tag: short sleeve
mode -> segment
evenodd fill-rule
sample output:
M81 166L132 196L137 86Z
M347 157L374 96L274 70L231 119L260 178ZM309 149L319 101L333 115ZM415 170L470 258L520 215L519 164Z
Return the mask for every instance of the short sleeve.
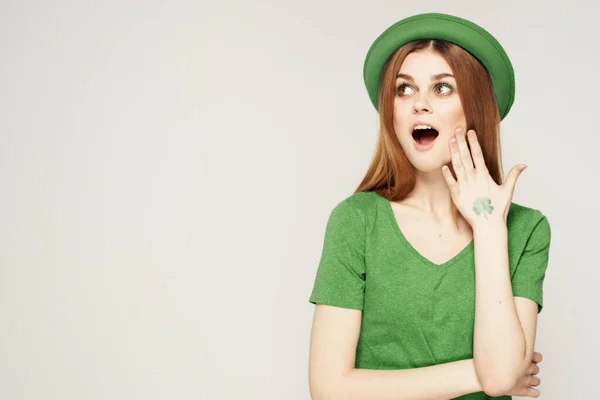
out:
M350 203L349 199L345 199L336 206L330 214L326 227L322 251L311 295L309 301L314 304L318 303L352 309L363 309L366 272L365 267L365 222L363 214Z
M549 223L546 217L540 212L536 210L532 223L532 229L522 254L516 267L514 275L512 279L512 287L513 295L528 298L534 301L538 304L538 315L543 307L543 286L545 275L549 260L549 251L551 239L551 231Z

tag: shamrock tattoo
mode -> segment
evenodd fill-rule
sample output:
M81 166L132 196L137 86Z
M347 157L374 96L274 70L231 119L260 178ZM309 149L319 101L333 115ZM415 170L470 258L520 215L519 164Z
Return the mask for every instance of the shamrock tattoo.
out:
M492 212L494 208L491 204L491 200L490 199L486 197L487 198L477 198L474 203L473 210L477 215L479 215L483 213L484 216L487 220L487 214L491 215Z
M456 129L454 135L449 141L451 160L453 171L456 177L453 176L448 165L442 166L442 172L451 194L452 200L464 218L475 228L481 223L486 224L491 221L500 220L506 223L509 210L511 205L514 189L517 179L526 166L522 164L512 167L503 184L498 184L491 176L483 156L484 152L480 145L475 130L469 129L466 136L462 129Z

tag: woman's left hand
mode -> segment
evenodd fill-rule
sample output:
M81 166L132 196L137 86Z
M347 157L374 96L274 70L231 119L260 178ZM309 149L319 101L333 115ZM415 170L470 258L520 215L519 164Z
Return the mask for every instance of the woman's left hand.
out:
M468 138L471 149L470 153L464 132L458 127L454 137L450 139L449 143L453 169L457 177L456 181L447 166L442 166L442 172L450 190L452 199L457 208L474 229L477 224L491 220L502 218L506 222L517 179L526 166L522 164L513 167L508 174L505 181L502 185L497 185L490 175L484 161L481 149L474 130L468 130Z

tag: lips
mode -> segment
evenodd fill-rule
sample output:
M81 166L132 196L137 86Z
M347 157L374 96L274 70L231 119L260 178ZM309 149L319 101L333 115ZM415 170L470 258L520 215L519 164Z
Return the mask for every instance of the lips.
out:
M415 148L419 151L424 151L432 148L436 140L439 135L439 131L431 125L427 123L422 122L418 122L413 125L412 135L414 142Z
M412 133L413 138L417 143L421 143L425 142L425 143L433 141L439 136L439 132L435 129L431 128L433 129L414 129Z

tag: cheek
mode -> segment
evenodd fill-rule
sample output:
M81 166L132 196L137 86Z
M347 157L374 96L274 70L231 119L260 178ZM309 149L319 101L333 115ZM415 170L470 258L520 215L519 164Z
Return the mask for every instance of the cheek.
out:
M449 102L439 106L438 110L446 117L444 118L447 122L451 124L456 125L464 124L465 120L464 112L461 104L459 100L455 102Z
M393 120L394 126L396 130L400 129L403 125L403 121L407 121L410 120L412 112L410 106L405 102L401 102L397 101L394 103Z
M394 122L397 122L403 119L406 115L406 113L404 105L396 99L394 102Z

